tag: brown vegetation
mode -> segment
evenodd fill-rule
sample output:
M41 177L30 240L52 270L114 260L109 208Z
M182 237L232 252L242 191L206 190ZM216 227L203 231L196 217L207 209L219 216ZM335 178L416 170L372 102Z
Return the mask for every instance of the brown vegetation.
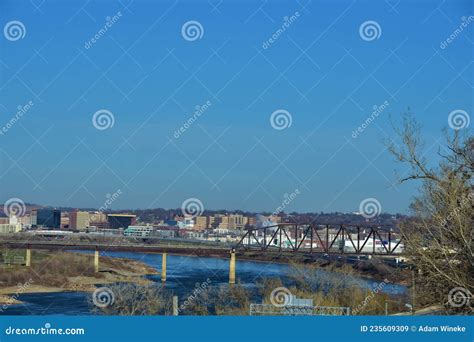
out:
M96 305L91 298L91 304L95 311L110 315L124 315L128 316L135 315L167 315L171 314L172 306L171 296L160 287L153 285L144 285L129 283L121 283L107 286L107 290L111 296L107 304L101 307Z
M33 258L31 266L27 267L23 265L0 265L0 289L27 284L32 285L31 289L43 288L45 291L49 288L53 288L58 291L63 290L93 290L96 283L110 283L122 281L145 282L142 276L146 274L156 274L156 270L139 262L125 259L102 257L100 259L100 272L96 273L93 264L93 255L75 253L69 252L47 251L35 251L33 253ZM2 252L4 256L10 254L25 255L25 250L5 251Z
M474 137L468 135L459 130L452 130L451 134L446 131L446 146L438 151L441 162L435 167L428 163L423 153L423 143L420 132L420 127L409 113L404 116L402 126L395 129L402 141L400 147L391 142L388 147L398 161L410 167L408 172L399 177L401 182L417 181L421 184L420 195L416 197L411 206L413 218L406 221L400 226L407 252L413 256L412 262L415 266L413 294L420 306L443 305L448 313L472 313L474 306L474 246L473 203Z

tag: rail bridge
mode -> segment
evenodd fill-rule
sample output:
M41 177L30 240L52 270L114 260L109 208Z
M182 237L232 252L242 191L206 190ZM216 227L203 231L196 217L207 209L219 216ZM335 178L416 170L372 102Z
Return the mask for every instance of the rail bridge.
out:
M94 251L94 265L96 272L100 272L99 261L100 252L114 251L162 254L162 265L161 274L162 282L166 282L167 254L192 255L206 257L230 257L229 266L229 284L235 283L236 263L236 253L244 258L246 254L256 257L266 255L284 255L288 259L296 254L313 257L319 254L355 256L368 255L393 256L401 254L403 250L401 240L390 230L384 230L377 227L340 225L298 224L285 223L276 225L246 229L239 241L235 244L211 244L194 241L186 243L161 239L155 244L149 241L141 243L132 240L122 241L114 239L107 241L102 239L83 241L68 236L63 239L43 239L39 236L29 236L24 239L0 239L0 247L10 249L26 249L25 266L30 267L32 262L32 250L36 249L69 251L74 250L87 250Z
M402 254L404 250L404 246L398 234L392 228L377 226L336 224L320 224L314 223L308 224L282 223L279 224L245 229L236 243L220 243L191 239L129 238L110 236L96 236L88 234L46 235L25 234L21 236L14 234L9 238L0 236L0 246L7 248L64 249L154 253L187 254L194 254L198 256L228 256L230 251L236 251L243 255L248 251L274 254L281 253L288 255L298 253L302 254L357 255L379 255L392 256Z
M245 233L234 248L240 250L247 250L258 249L264 252L269 251L291 251L297 253L309 253L370 255L394 255L403 253L404 246L397 234L393 232L393 228L384 229L379 226L348 225L342 224L338 225L330 224L307 224L286 223L274 225L250 228Z

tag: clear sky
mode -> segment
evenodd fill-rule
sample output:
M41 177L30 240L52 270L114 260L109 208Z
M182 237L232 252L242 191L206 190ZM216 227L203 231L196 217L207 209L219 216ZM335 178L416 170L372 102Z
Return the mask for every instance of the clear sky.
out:
M448 127L448 114L460 109L472 116L474 17L472 1L225 1L43 1L1 0L0 5L0 77L0 125L4 128L0 137L0 202L16 196L27 202L58 206L101 207L109 195L121 191L112 208L180 207L185 199L197 198L209 209L275 210L287 196L292 198L285 211L356 211L364 198L377 198L384 212L405 212L418 185L396 185L395 168L402 174L407 170L394 163L382 141L394 137L389 118L396 119L409 106L425 129L427 158L434 158L442 139L441 128ZM113 117L113 127L93 125L94 112L107 109ZM271 120L272 112L291 119L291 125ZM375 118L362 132L353 133L369 118ZM18 117L17 107L30 103L34 104ZM19 36L7 29L18 21ZM372 115L374 105L383 106L379 113ZM442 43L452 34L451 43ZM205 106L198 114L195 106ZM178 131L191 118L191 124Z

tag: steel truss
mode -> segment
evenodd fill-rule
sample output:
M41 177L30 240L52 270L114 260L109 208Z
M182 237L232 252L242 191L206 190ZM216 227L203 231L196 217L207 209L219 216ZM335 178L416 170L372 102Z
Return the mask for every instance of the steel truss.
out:
M348 254L394 255L401 242L393 239L393 234L391 228L387 231L378 227L355 225L339 225L297 224L287 223L248 229L246 231L234 248L237 250L242 250L259 249L265 251L271 250L301 252L309 253ZM336 241L341 241L349 240L354 251L346 252L344 246L337 246ZM364 251L364 247L372 239L372 251ZM290 245L287 249L282 246L283 236ZM336 234L330 239L330 230L335 231L337 229ZM376 246L376 242L380 242L379 246L384 246L381 252ZM301 245L309 239L309 248ZM353 241L352 234L357 234L357 240ZM361 241L362 233L366 237ZM259 240L258 236L263 237L263 241ZM318 231L317 227L325 226ZM267 243L267 236L271 237ZM320 233L324 233L322 238ZM383 240L382 236L387 239ZM360 229L364 229L363 233ZM313 246L317 243L317 247Z

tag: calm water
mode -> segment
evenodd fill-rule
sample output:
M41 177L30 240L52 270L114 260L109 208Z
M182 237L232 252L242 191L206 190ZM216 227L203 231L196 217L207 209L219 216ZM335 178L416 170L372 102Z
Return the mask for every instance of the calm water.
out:
M186 298L195 288L197 283L204 283L209 277L211 286L216 286L228 283L228 271L229 261L225 259L167 255L167 278L166 287L181 299ZM58 293L44 293L22 294L17 297L23 304L10 306L0 314L15 315L84 315L91 314L89 300L91 294L83 292L60 292ZM256 289L256 283L265 278L275 278L280 277L285 284L291 284L291 270L288 265L271 263L244 261L237 261L236 274L242 285L252 289ZM100 255L138 260L159 270L161 266L161 255L153 254L117 252L107 252ZM368 288L374 287L378 282L368 280L320 270L315 270L316 277L323 282L330 278L340 278L345 284L356 284L361 287ZM406 290L405 286L388 284L383 287L383 291L392 294L403 294ZM148 277L152 280L161 284L160 275Z

